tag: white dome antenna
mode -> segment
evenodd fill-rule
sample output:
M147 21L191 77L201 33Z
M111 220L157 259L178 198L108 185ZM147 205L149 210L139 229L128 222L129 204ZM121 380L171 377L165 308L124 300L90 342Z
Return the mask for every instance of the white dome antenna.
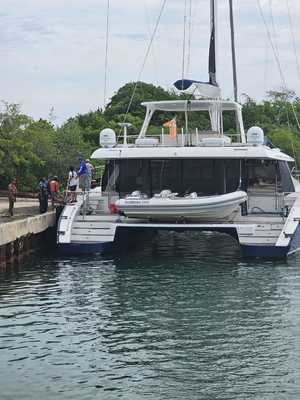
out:
M264 132L262 128L255 126L249 129L247 133L247 142L248 144L257 145L263 145L265 141L264 134Z
M104 147L105 148L110 148L114 147L117 143L116 138L116 134L114 130L109 128L104 128L100 133L99 140L100 146Z

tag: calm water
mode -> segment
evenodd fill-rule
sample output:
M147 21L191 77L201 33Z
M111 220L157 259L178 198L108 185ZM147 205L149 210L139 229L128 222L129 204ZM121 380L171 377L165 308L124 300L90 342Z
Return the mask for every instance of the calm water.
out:
M97 399L163 399L255 399L259 400L300 399L300 258L292 258L287 262L246 262L240 258L237 246L231 238L215 235L199 236L195 234L182 235L162 234L146 249L116 257L100 257L66 259L43 257L32 260L18 272L0 275L0 400L19 399L70 399L74 400Z

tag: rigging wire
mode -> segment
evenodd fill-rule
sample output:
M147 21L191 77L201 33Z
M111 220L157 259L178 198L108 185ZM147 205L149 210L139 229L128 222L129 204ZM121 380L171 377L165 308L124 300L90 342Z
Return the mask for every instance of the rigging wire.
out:
M158 86L159 79L158 78L159 75L158 70L158 66L156 54L154 46L153 47L152 53L153 57L153 61L154 75L157 86ZM147 0L145 0L144 5L145 9L145 13L148 33L149 37L151 37L151 24L150 19L151 21L148 4Z
M285 87L287 86L286 83L285 76L284 76L281 64L279 57L279 55L277 51L277 47L275 42L272 38L271 32L269 28L261 6L260 0L257 0L257 2L261 17L265 26L265 27L270 44L273 51L274 56L280 75L282 81Z
M161 8L156 21L155 26L148 45L142 64L138 74L137 80L134 86L132 94L125 114L123 122L125 123L133 101L136 91L147 61L149 55L151 50L152 45L156 35L161 19L167 0L162 0Z
M106 21L106 35L105 54L105 63L104 82L104 86L103 103L103 107L105 110L107 97L108 76L108 66L109 40L109 36L110 10L110 0L107 0L107 4Z
M267 37L266 41L265 46L265 56L264 75L264 87L266 93L268 89L268 77L269 59L269 42ZM272 4L272 0L269 0L269 11L271 19L272 25L273 27L273 13ZM275 33L274 36L275 38ZM274 29L273 30L274 32Z
M277 54L279 55L279 51L278 40L278 34L276 29L274 16L273 9L273 0L269 0L270 17L271 21L271 25L273 33L273 38L274 46L276 49Z
M292 17L290 4L290 0L286 0L286 2L288 14L289 25L292 39L293 49L295 57L297 69L297 73L300 80L300 64L297 50L295 34L293 22Z
M272 38L271 33L264 15L260 0L257 0L257 2L261 17L265 26L265 27L270 44L273 51L274 57L279 71L283 86L286 91L288 91L287 84L283 71L278 52L276 50L276 46ZM292 109L297 125L297 126L300 131L300 123L293 102L289 103L291 104Z

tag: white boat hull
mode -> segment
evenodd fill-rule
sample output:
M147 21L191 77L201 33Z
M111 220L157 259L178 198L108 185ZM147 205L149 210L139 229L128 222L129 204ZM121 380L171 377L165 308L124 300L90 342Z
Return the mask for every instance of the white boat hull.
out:
M177 197L171 198L131 199L133 198L121 199L116 202L116 206L120 212L124 213L128 218L143 218L162 221L177 220L208 220L223 220L229 217L238 209L239 205L247 201L247 194L241 190L235 192L222 195L193 198L181 198Z

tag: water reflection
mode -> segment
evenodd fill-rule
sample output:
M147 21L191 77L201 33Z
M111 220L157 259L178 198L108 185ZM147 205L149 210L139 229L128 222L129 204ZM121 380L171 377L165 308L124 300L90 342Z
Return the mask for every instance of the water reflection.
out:
M38 258L20 272L0 275L0 382L4 398L58 399L183 399L298 399L300 394L300 348L298 334L300 326L299 298L300 288L299 259L294 258L286 262L246 262L240 258L238 248L233 239L214 234L172 234L162 233L146 246L134 252L117 256L66 259Z

